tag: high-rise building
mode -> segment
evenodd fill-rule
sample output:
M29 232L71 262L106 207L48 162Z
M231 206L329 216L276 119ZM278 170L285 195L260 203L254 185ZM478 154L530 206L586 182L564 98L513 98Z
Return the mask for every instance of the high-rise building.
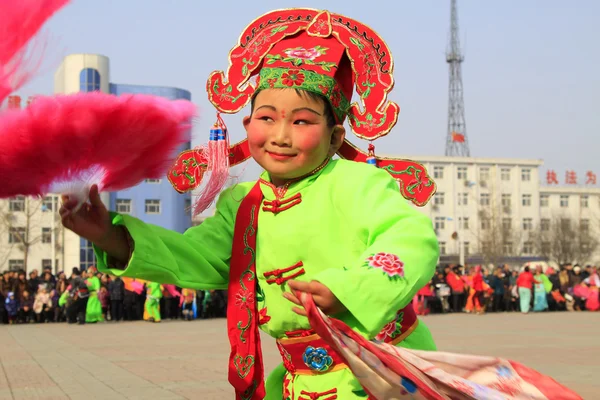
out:
M190 194L183 195L176 192L166 178L162 179L148 180L135 187L125 190L103 194L103 200L110 210L132 215L146 222L161 226L168 229L183 232L192 225L189 209L191 202ZM55 74L55 93L68 94L79 92L99 91L116 95L131 94L149 94L165 97L173 100L180 99L191 100L191 92L179 88L138 85L120 84L110 82L110 61L108 57L96 54L74 54L66 57ZM91 244L80 238L80 265L83 269L95 264L94 254ZM181 150L189 148L191 144L191 131L189 141L182 146Z

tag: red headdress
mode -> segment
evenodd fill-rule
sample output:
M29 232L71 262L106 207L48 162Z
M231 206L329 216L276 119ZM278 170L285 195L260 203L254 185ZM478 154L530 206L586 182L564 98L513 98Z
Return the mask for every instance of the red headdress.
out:
M207 87L209 100L221 113L236 113L246 106L257 91L267 88L297 88L324 95L331 103L338 123L343 122L347 115L352 131L360 138L372 141L388 134L397 122L399 106L386 98L393 86L393 62L387 45L372 29L354 20L338 14L311 9L297 8L269 12L252 22L243 32L237 45L230 51L228 72L216 71L209 76ZM340 158L373 164L388 171L399 183L402 195L418 206L424 206L435 192L435 185L421 164L408 160L378 157L374 156L374 146L370 142L368 152L364 152L346 140L338 151ZM209 151L190 150L182 153L167 176L176 190L183 193L198 187L206 171L220 169L213 159L215 153L209 144ZM221 143L221 151L229 156L220 158L229 167L240 163L251 157L246 139L229 147L224 126L220 121L211 132L211 143ZM225 182L220 174L216 179L220 183L211 186L211 196L216 195L215 187ZM359 102L351 103L354 87L359 96ZM195 209L196 214L210 204L210 199ZM217 132L222 140L217 141Z

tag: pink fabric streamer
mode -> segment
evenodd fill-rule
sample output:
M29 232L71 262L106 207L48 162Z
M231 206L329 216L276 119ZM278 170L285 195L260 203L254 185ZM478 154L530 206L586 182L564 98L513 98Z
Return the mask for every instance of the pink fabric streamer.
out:
M582 400L580 396L552 379L518 363L501 358L456 354L443 352L411 350L376 341L370 341L355 332L341 321L325 316L316 306L311 296L302 292L299 297L307 311L311 326L342 358L352 371L371 399L466 400Z
M70 0L0 0L0 105L7 96L21 87L33 76L39 66L39 62L35 62L33 57L41 60L40 54L33 54L27 55L27 46L48 19L56 12L67 4Z
M192 117L196 115L196 108L191 102L183 100L172 101L158 96L140 95L113 96L99 92L63 96L39 97L25 110L8 110L0 115L0 198L27 195L40 196L50 192L73 195L87 199L90 184L98 183L100 190L113 191L135 186L145 179L161 178L165 174L177 155L178 147L187 141Z

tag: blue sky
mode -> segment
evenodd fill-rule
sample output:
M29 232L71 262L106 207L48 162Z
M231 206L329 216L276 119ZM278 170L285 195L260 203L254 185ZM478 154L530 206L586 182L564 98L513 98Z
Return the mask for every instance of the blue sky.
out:
M354 18L372 27L386 40L394 55L396 84L392 97L402 107L398 123L392 134L374 143L388 154L409 155L443 155L446 136L448 71L445 56L449 23L449 1L441 0L352 2L345 0L306 0L301 3L285 0L244 1L224 0L207 2L194 0L75 0L53 18L45 30L51 34L51 47L42 73L20 92L23 96L53 92L53 73L63 56L72 53L99 53L111 57L111 82L122 83L173 86L189 89L202 114L194 133L196 144L208 140L208 130L214 121L214 111L205 94L205 82L211 70L227 68L227 55L246 25L260 15L273 9L299 6L326 9ZM472 156L544 159L545 168L555 169L563 182L566 169L575 169L581 182L588 169L600 174L600 160L596 155L600 142L600 114L595 107L600 106L600 36L600 0L563 1L559 0L459 0L460 37L466 58L463 69L467 130ZM240 121L246 110L239 115L225 117L233 140L237 141L245 135ZM243 178L255 178L258 169L251 165ZM366 149L366 142L353 138L354 143Z

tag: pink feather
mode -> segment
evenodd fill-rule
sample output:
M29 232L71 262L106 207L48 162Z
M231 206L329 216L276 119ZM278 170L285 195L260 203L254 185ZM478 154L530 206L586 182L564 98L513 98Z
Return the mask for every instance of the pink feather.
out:
M119 190L134 186L146 179L163 177L176 157L178 147L186 142L191 120L196 114L196 108L191 102L183 100L171 101L161 97L145 95L131 95L115 96L97 92L64 96L38 97L28 108L21 110L8 110L0 115L0 199L17 195L43 195L50 192L75 195L81 200L86 200L90 184L99 184L100 190L109 191Z
M31 41L48 19L56 12L67 4L70 0L0 0L0 105L10 93L15 91L28 81L38 68L40 62L34 62L33 55L41 61L41 55L34 53L31 58L26 55L27 44Z

